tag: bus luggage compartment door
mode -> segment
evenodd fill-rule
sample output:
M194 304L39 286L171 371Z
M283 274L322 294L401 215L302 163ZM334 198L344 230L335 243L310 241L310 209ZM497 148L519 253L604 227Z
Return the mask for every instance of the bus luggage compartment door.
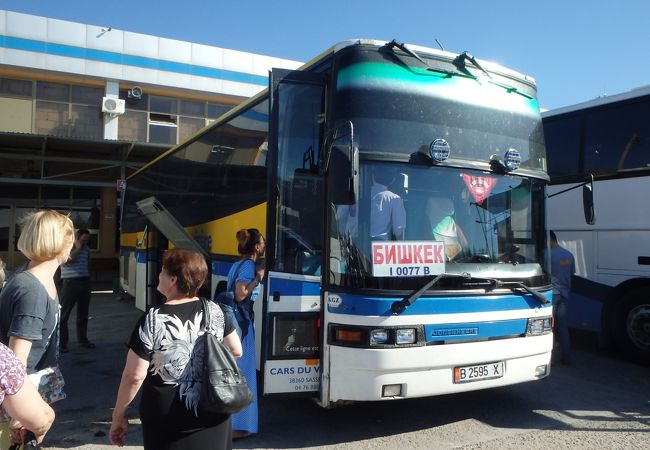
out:
M319 392L321 378L319 357L320 345L320 277L274 272L268 272L268 289L266 299L264 335L261 342L264 347L263 376L263 394Z

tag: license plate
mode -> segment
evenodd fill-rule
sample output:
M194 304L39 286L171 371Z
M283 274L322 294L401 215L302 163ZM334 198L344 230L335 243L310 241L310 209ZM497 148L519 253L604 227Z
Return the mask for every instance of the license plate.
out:
M505 361L496 362L470 366L456 367L454 369L454 383L462 383L471 382L489 379L499 378L503 376L505 371Z

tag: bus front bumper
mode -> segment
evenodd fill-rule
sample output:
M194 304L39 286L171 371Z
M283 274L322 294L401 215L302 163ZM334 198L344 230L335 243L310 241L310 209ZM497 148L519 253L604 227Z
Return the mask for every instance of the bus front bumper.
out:
M335 346L328 346L329 360L329 378L321 400L328 404L340 401L372 401L390 399L422 397L498 387L541 379L549 375L553 337L550 333L542 336L507 339L492 341L403 348L379 349L364 349ZM488 379L467 379L460 382L455 381L455 370L474 368L482 370L480 366L501 363L502 369Z

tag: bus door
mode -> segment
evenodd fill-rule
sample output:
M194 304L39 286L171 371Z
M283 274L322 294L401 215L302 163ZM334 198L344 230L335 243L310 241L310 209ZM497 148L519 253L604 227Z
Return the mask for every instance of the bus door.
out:
M319 357L321 337L320 321L323 226L323 177L319 174L317 165L322 137L325 96L325 87L322 74L273 69L270 79L270 128L268 165L270 169L269 184L269 210L267 226L267 266L268 270L263 307L263 319L260 347L260 368L263 374L263 394L290 393L317 393L320 386L320 370Z
M156 287L158 282L158 274L162 267L162 253L167 247L167 241L171 242L177 247L181 247L196 251L207 258L207 252L183 227L170 212L154 195L136 202L137 207L139 212L146 217L155 228L165 239L158 238L155 241L149 238L151 231L147 232L147 252L142 254L145 258L139 266L143 272L138 273L138 286L136 298L136 306L145 311L148 306L155 306L159 297ZM146 286L141 285L146 282ZM143 300L142 295L146 296Z

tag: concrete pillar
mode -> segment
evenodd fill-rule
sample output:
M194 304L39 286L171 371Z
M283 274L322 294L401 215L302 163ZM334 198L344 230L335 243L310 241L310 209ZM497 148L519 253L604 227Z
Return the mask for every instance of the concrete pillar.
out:
M116 257L115 245L117 229L117 194L115 188L102 188L101 193L101 208L100 231L101 241L99 251L101 257Z
M110 113L104 113L104 139L113 140L118 140L118 132L119 116L108 114ZM106 85L105 96L116 99L119 98L119 82L116 80L107 80Z

